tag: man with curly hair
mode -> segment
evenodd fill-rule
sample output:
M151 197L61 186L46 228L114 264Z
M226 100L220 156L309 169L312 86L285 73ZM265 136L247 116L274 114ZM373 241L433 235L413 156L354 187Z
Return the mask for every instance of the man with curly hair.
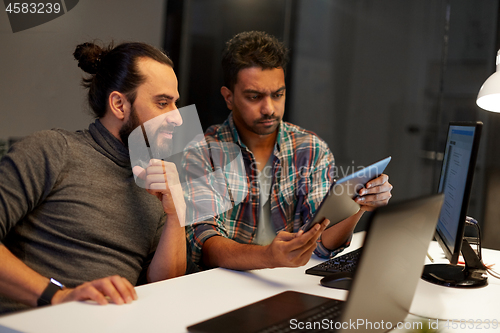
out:
M300 229L314 214L333 181L334 158L326 143L313 133L290 123L283 122L286 92L285 75L288 53L286 47L274 37L263 32L251 31L238 34L226 43L222 59L224 82L221 93L231 114L223 124L210 127L205 134L207 142L235 143L241 149L246 171L246 193L243 200L228 211L203 221L197 221L186 230L191 244L193 260L203 267L223 267L240 270L279 267L297 267L307 263L314 250L321 257L334 256L348 246L353 231L363 212L388 203L392 188L387 175L382 175L368 183L356 200L361 206L360 212L326 229L330 221L326 220L305 232ZM187 196L195 212L197 206L210 199L211 193L198 186L191 186ZM213 160L191 153L186 156L186 170L203 165L208 172L214 169Z

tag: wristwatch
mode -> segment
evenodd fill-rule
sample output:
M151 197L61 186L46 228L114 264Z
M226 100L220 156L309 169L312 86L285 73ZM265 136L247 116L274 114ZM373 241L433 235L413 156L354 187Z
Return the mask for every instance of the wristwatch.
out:
M40 306L50 305L53 297L56 292L63 289L64 287L65 286L58 281L52 278L51 278L49 283L37 301L37 305Z

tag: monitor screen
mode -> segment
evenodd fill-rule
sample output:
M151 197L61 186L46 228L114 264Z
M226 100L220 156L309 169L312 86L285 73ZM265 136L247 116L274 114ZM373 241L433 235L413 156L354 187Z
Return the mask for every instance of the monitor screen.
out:
M452 122L449 126L438 191L445 193L445 200L439 218L436 230L436 237L448 258L452 264L456 264L460 253L462 240L464 232L465 221L476 160L482 124L481 122L464 123Z

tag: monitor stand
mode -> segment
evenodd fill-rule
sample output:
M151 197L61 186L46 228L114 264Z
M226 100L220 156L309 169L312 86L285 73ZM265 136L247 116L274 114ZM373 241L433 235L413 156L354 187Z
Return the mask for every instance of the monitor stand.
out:
M425 265L424 270L422 275L422 279L428 282L444 286L460 288L476 288L488 285L486 271L487 269L480 260L467 241L468 240L463 239L462 244L462 253L465 263L465 267L451 264L433 264Z

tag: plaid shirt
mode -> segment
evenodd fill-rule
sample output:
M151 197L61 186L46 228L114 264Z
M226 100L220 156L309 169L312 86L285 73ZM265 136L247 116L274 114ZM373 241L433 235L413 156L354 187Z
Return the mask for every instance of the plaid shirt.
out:
M260 209L259 202L260 197L257 171L253 154L240 140L231 114L222 125L211 126L205 133L205 139L211 149L207 149L199 144L193 149L187 149L182 167L187 171L185 192L188 209L187 214L187 234L191 247L192 260L199 264L204 242L212 236L219 235L244 244L251 244L256 235ZM326 143L313 133L286 122L281 122L272 158L272 182L270 200L272 222L277 233L282 230L290 232L298 232L301 227L312 218L333 181L334 158ZM230 171L224 171L224 178L221 174L212 177L212 189L207 191L207 186L200 186L193 179L208 175L227 163L222 156L234 155L236 149L243 157L245 173L243 167L233 166ZM327 258L335 256L349 245L350 239L341 247L333 251L324 247L320 240L315 251L318 256ZM231 178L236 186L230 186L228 196L221 196L213 193L227 193L225 181L231 183ZM213 211L222 212L213 214L204 213L208 204ZM212 144L229 144L214 149ZM221 155L213 151L225 150ZM238 149L225 148L232 146ZM241 180L234 182L235 177Z

